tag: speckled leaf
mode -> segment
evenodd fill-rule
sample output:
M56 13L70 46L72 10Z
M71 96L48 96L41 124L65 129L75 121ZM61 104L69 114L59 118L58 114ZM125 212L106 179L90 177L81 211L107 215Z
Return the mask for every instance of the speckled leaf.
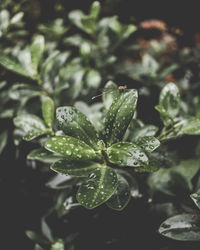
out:
M34 115L27 114L23 114L14 118L14 122L15 126L24 131L26 135L25 135L24 139L28 141L29 140L36 138L38 136L48 133L48 132L43 121L38 117Z
M51 246L50 250L64 250L65 249L64 244L64 240L62 239L58 239L54 241Z
M97 133L94 128L90 121L89 121L85 115L75 108L73 107L68 106L64 107L61 107L57 108L56 112L56 116L58 123L60 129L67 135L75 137L83 141L89 145L95 148L97 147L98 137L97 138Z
M200 135L200 119L198 118L192 118L187 121L186 126L185 124L181 130L184 134L193 135Z
M127 142L120 142L112 145L111 147L107 148L107 152L108 160L112 163L121 166L137 167L144 166L148 165L149 161L148 162L148 158L144 151L140 147L133 143Z
M108 144L112 144L122 139L127 128L133 116L136 107L137 99L137 91L133 89L134 90L128 90L127 92L121 93L120 97L114 101L107 113L105 119L104 131L105 139L108 143Z
M47 129L46 131L37 131L39 132L31 131L29 132L22 138L26 141L30 141L38 137L48 133Z
M169 83L165 85L165 86L161 91L159 99L159 106L163 107L163 108L171 118L175 118L179 111L180 105L180 95L178 87L173 83Z
M161 225L159 229L159 233L166 237L177 240L184 241L200 241L200 215L194 214L196 215L190 214L179 214L165 220Z
M129 185L127 181L123 176L118 174L117 176L118 178L118 185L116 190L112 197L105 203L111 208L115 210L121 211L122 210L126 207L129 201L131 196L130 193L130 189Z
M44 42L44 37L42 35L39 35L35 36L32 43L30 48L31 52L31 56L32 66L36 74L37 74L37 71L40 60L44 51L45 41Z
M26 77L33 79L34 78L30 75L28 73L20 64L16 62L12 59L7 56L8 55L0 54L0 65L6 69L13 72Z
M71 161L64 159L62 160L60 160L51 165L51 169L58 173L72 176L79 177L88 177L90 173L101 166L100 164L92 162L86 161Z
M112 196L115 191L117 187L117 175L115 171L111 168L104 165L100 165L102 166L100 167L94 171L89 175L89 179L84 182L79 188L76 196L79 203L85 207L89 209L92 209L100 205L105 202Z
M56 161L61 158L60 155L57 155L53 154L50 152L43 148L39 148L35 149L28 154L27 159L32 160L37 160L41 162L48 163L52 163Z
M140 146L143 149L148 152L152 152L153 151L160 146L160 144L159 140L152 136L143 136L145 137L140 137L136 142L136 144Z
M47 141L45 145L45 148L50 151L55 153L59 153L59 154L64 156L65 157L69 160L96 160L99 158L98 157L93 149L87 145L87 144L80 140L69 136L57 136L49 139Z
M53 100L49 97L45 97L45 98L42 102L42 114L45 122L48 127L51 128L52 126L52 125L54 118L54 104Z
M200 209L200 188L198 191L190 195L191 199L192 199L199 209Z
M108 110L112 104L113 102L113 101L118 99L120 95L120 93L117 86L114 82L110 81L108 81L105 86L104 89L102 97L104 106L106 110Z

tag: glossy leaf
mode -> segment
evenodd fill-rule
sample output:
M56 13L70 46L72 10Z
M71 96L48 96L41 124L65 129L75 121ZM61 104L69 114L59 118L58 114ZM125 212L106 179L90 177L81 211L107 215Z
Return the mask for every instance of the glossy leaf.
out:
M56 112L56 116L59 127L66 135L72 136L77 138L83 141L89 145L95 148L97 147L97 143L98 139L97 134L93 126L86 116L79 111L75 108L73 107L67 106L65 107L61 107L57 108Z
M37 74L38 66L41 59L42 55L44 51L45 44L44 37L42 35L38 35L36 36L35 36L32 43L30 48L31 52L31 56L32 66L33 67L36 74Z
M160 94L159 101L159 106L161 106L166 112L169 116L171 118L175 118L179 111L180 105L180 95L178 87L173 83L169 83L165 85L165 86L162 90Z
M60 155L53 154L45 149L43 148L38 148L33 150L28 154L27 159L32 160L37 160L44 163L52 163L56 161L61 158Z
M109 162L110 162L117 165L122 166L136 167L145 166L149 164L148 158L144 151L140 147L135 144L127 142L120 142L112 145L111 147L107 148L107 155Z
M25 135L24 139L28 141L33 139L48 132L46 129L44 122L38 117L34 115L27 114L23 114L14 118L14 122L15 126L24 131L26 135Z
M65 249L64 244L64 243L63 239L58 239L54 241L51 246L50 250L64 250Z
M164 221L161 225L159 229L159 233L166 237L177 240L184 241L200 241L200 225L199 223L200 219L200 215L196 214L195 215L191 214L180 214L172 217Z
M113 101L118 99L120 95L120 93L116 84L112 81L108 81L105 86L104 89L102 97L104 106L106 110L108 110L112 104L113 102Z
M45 98L42 102L42 114L45 122L48 127L51 128L52 126L52 125L54 118L54 104L53 100L49 97L45 97Z
M46 217L49 215L45 216L43 216L41 220L41 231L44 236L50 241L48 242L52 242L53 241L53 237L52 232L49 226L46 221Z
M113 103L107 113L106 113L104 129L105 140L110 144L112 144L122 139L127 128L134 114L135 108L136 108L137 98L137 91L135 90L128 90L127 92L121 93L120 97L117 99L115 99Z
M20 64L16 62L12 59L7 56L8 55L0 54L0 65L6 69L13 72L26 77L33 79L34 78L30 75L28 73Z
M105 202L112 196L115 191L117 187L117 176L115 170L109 167L102 165L99 168L94 171L89 175L89 179L84 182L79 188L76 196L79 203L85 207L89 209L92 209L100 205Z
M190 195L191 199L192 199L199 209L200 209L200 190L198 190L198 191Z
M86 76L86 81L87 85L89 88L98 89L99 85L100 87L101 81L101 76L99 72L95 70L92 70L88 71L88 72Z
M101 166L100 164L92 162L82 161L70 161L65 159L55 162L52 166L51 164L51 169L58 173L72 176L79 177L88 177L90 173Z
M8 131L6 130L7 131L3 131L0 135L0 155L2 153L7 143L8 135Z
M95 33L97 26L96 22L94 18L90 16L85 16L81 18L82 29L87 33L91 35L93 35Z
M188 120L186 124L186 125L183 126L181 130L184 134L193 135L200 135L200 119L198 118L192 118Z
M69 160L98 160L99 157L96 154L94 150L81 140L68 136L58 136L48 139L45 145L45 148L50 151L62 155L68 159Z
M160 144L159 140L152 136L143 136L145 137L141 137L136 141L137 145L138 145L144 150L147 152L151 152L150 153L160 146Z
M131 126L130 131L130 137L132 141L136 141L140 138L146 136L155 136L156 132L158 131L158 127L157 127L153 125L145 125L140 128L132 128Z
M116 190L112 197L105 203L111 208L115 210L121 211L122 210L126 207L129 201L131 196L130 195L130 189L129 185L127 181L123 176L118 174L118 185Z

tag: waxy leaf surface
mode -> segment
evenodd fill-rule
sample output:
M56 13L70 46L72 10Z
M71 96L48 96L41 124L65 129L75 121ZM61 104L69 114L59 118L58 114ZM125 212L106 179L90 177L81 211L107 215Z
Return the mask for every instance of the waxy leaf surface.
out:
M152 152L153 151L160 146L160 144L159 140L154 137L150 136L146 136L139 138L136 143L143 149L148 152Z
M121 166L126 166L135 167L144 166L148 165L148 158L144 151L140 147L133 143L125 142L120 142L112 145L111 147L107 148L107 152L108 160L112 163Z
M58 123L60 129L67 135L75 137L83 141L89 145L95 148L97 147L98 137L97 138L97 133L94 128L90 121L89 121L85 115L75 108L73 107L68 106L64 107L61 107L57 108L56 112L56 116Z
M181 215L176 215L164 221L161 225L159 229L159 233L169 238L182 241L200 241L200 215L196 214L195 215L191 214L179 214Z
M130 193L130 189L129 185L127 181L124 177L119 174L118 175L118 184L117 188L115 192L112 196L106 203L109 207L115 210L121 211L122 210L126 207L129 201L131 196Z
M104 165L101 165L98 169L94 170L89 176L88 180L85 181L79 188L76 196L79 203L85 207L89 209L92 209L100 205L105 202L112 196L115 191L117 187L117 175L115 171L111 168Z
M200 119L198 118L192 118L187 121L186 126L185 124L181 130L184 134L193 135L200 135Z
M42 103L42 114L45 122L48 127L51 128L52 126L53 121L54 117L54 104L53 100L49 97L45 97L45 98Z
M135 90L129 90L121 94L120 96L117 100L116 98L107 113L105 118L104 129L104 133L105 139L110 145L122 139L131 120L133 116L136 107L137 99L137 91Z
M90 173L101 166L100 164L92 162L86 161L70 161L66 159L61 159L63 160L60 160L51 165L51 169L58 173L78 177L88 177Z
M87 144L80 140L69 136L58 136L48 139L45 145L45 148L50 151L53 152L57 153L65 157L70 160L98 160L98 157L93 149L87 145Z

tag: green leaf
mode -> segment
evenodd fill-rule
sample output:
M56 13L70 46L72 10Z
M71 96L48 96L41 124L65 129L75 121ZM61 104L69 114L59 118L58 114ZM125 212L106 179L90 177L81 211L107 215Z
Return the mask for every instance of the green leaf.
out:
M56 240L52 243L51 248L50 250L65 250L64 243L63 239L58 239Z
M97 147L98 137L97 133L94 128L90 121L87 118L87 117L75 108L73 107L67 106L65 107L61 107L57 108L56 112L56 116L58 123L60 129L67 135L75 137L83 141L89 145L95 148Z
M25 135L24 139L28 141L33 139L41 135L48 133L48 132L43 121L38 117L34 115L28 114L23 114L14 118L14 122L15 126L24 131L26 135Z
M110 108L106 114L105 121L104 125L105 129L104 131L105 139L109 144L112 144L118 141L122 140L122 139L127 128L134 114L134 113L136 106L137 100L138 94L137 96L137 91L133 89L134 90L129 90L121 94L119 98L114 100L114 101Z
M161 225L159 229L159 233L166 237L177 240L184 241L200 241L200 222L199 224L200 219L200 215L186 214L179 214L165 220Z
M143 127L139 128L130 128L130 133L131 133L130 137L132 141L136 141L140 138L146 136L155 136L156 132L158 131L158 127L157 127L153 125L144 125Z
M104 165L101 165L99 168L94 171L89 175L89 179L84 182L79 188L76 196L79 203L85 207L89 209L92 209L100 205L105 202L112 196L115 191L117 187L117 176L115 171L111 168Z
M48 127L51 128L52 126L52 125L54 118L54 104L53 100L49 97L45 97L43 101L42 102L42 114L45 122Z
M179 112L180 104L180 95L178 87L173 83L169 83L165 85L165 86L161 91L159 99L159 106L161 106L166 112L169 117L173 119L174 118L176 117Z
M104 89L102 97L104 106L106 110L108 110L112 104L114 100L117 100L119 98L120 94L119 89L118 91L118 86L112 81L108 81L105 86Z
M112 197L106 202L106 205L111 208L115 210L121 211L122 210L126 207L129 201L131 196L130 195L130 189L129 185L127 181L123 176L118 174L117 176L118 178L118 185L116 190Z
M200 119L198 118L191 118L187 121L186 125L183 126L181 130L184 134L193 135L200 135Z
M58 155L53 154L45 149L43 148L38 148L33 150L28 154L27 159L30 160L37 160L44 163L52 163L60 159L60 156Z
M97 160L100 158L99 157L92 148L87 145L87 144L80 140L69 136L58 136L48 139L45 145L45 148L50 151L62 155L68 159L69 160Z
M160 146L160 144L159 140L152 136L143 136L145 137L140 137L136 142L136 144L140 146L141 148L147 152L151 152L150 153Z
M8 55L0 54L0 65L6 69L13 72L26 77L32 79L34 79L32 75L28 74L28 73L20 64L16 62L12 59L7 56Z
M198 191L190 195L191 199L192 199L199 209L200 209L200 188Z
M77 177L88 177L90 173L101 166L100 164L92 162L82 161L71 161L64 159L62 160L60 160L51 165L51 169L58 173L72 176Z
M68 16L70 21L79 28L83 29L81 28L83 28L81 21L81 19L85 16L83 12L80 10L74 10L70 12Z
M26 233L27 237L36 243L43 244L47 244L50 242L43 236L42 235L30 230L28 230L24 233Z
M32 66L34 70L35 74L37 74L38 68L39 63L43 54L45 46L45 41L43 36L42 35L38 35L36 36L35 36L32 43L30 48L31 52L31 56Z
M89 70L86 76L86 82L88 87L91 88L98 89L99 85L100 87L101 81L101 76L99 72L95 70L91 69L92 70Z
M0 134L0 155L2 153L7 143L8 137L8 131L6 130L4 131Z
M97 26L96 22L94 18L90 16L85 16L81 18L82 29L87 33L91 35L93 35L95 33Z
M101 7L100 2L96 1L94 1L91 6L90 9L90 16L95 19L97 19L100 13L101 9Z
M128 142L120 142L112 145L111 147L107 148L107 154L109 162L110 162L117 165L122 166L136 167L145 166L149 164L148 158L144 151L138 146L135 144Z
M41 220L41 231L44 236L50 241L48 242L53 242L53 238L51 230L49 226L46 221L46 217L49 215L45 216L43 216Z

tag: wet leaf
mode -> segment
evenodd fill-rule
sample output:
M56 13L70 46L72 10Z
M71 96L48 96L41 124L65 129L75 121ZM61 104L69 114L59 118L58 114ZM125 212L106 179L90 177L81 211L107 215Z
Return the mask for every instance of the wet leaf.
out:
M79 111L75 108L73 107L68 106L64 107L61 107L57 108L56 112L56 116L59 127L66 135L72 136L77 138L83 141L89 145L95 148L97 147L98 137L97 138L97 133L94 128L93 126L86 116Z
M184 241L200 241L200 215L186 214L179 214L165 220L161 225L159 229L159 233L166 237L177 240Z
M198 190L198 191L190 195L191 199L192 199L199 209L200 209L200 190Z
M20 64L16 62L12 59L7 56L8 55L0 54L0 65L6 69L13 72L18 74L29 78L34 79L32 75L28 74L28 73Z
M72 176L79 177L88 177L91 172L100 167L101 167L101 165L97 163L84 161L71 161L64 159L62 160L60 160L51 165L51 169L58 173Z
M137 98L137 91L133 89L134 90L128 90L127 92L121 93L120 97L114 100L114 101L110 108L106 114L104 126L104 131L105 139L110 145L122 139L127 128L134 114L135 108L136 108Z
M131 136L130 136L132 141L136 141L140 138L146 136L155 136L156 132L158 131L158 127L157 127L153 125L144 125L143 127L134 129L130 129L131 131Z
M28 141L33 139L41 135L48 133L48 132L43 121L38 117L34 115L28 114L23 114L14 118L14 123L16 127L23 130L26 135L25 134L24 139Z
M32 43L30 48L31 52L31 56L32 66L34 70L35 74L37 74L38 68L38 66L44 51L45 43L44 37L42 35L39 35L35 36Z
M53 100L49 97L45 97L45 98L42 102L42 114L45 122L48 127L51 128L52 126L52 125L54 118L54 104Z
M111 147L107 148L107 152L108 160L112 163L121 166L137 167L144 166L148 165L149 161L148 162L148 158L144 151L140 147L135 144L127 142L120 142L112 145Z
M43 148L38 148L33 150L28 154L27 159L30 160L37 160L44 163L52 163L56 161L61 158L60 155L57 155L53 154L45 149Z
M160 146L160 144L159 140L152 136L143 136L145 137L140 137L136 142L136 144L140 146L141 148L147 152L151 152L150 153Z
M102 165L99 168L94 171L89 175L89 179L84 182L79 188L76 196L79 203L83 206L89 209L92 209L100 205L105 202L112 196L115 191L117 187L117 176L115 170L109 167Z
M126 207L129 201L131 196L130 193L130 189L129 185L127 181L122 175L119 174L117 175L118 179L118 184L117 188L115 192L112 196L106 203L109 207L115 210L121 211L122 210Z
M69 160L98 160L99 157L96 154L94 150L81 140L68 136L58 136L48 139L45 145L45 148L50 151L62 155L68 159Z
M193 135L200 135L200 119L198 118L192 118L187 121L186 126L185 124L181 130L184 134Z

